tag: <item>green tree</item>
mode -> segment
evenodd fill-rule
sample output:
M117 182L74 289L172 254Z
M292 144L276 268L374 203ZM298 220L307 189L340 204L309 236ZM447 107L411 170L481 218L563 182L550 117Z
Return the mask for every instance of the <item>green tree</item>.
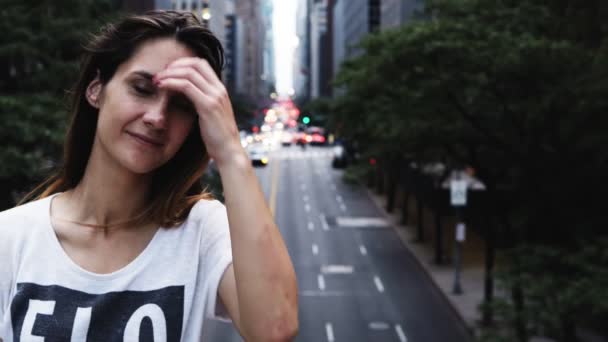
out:
M76 80L79 56L84 38L108 16L116 13L117 7L116 1L100 0L19 1L15 0L5 0L0 11L0 29L3 33L0 38L0 116L4 124L0 126L0 209L14 205L14 192L26 190L32 183L44 177L60 158L62 140L66 123L66 91Z
M364 54L343 64L335 83L344 93L333 102L332 124L343 136L363 141L364 152L381 157L381 164L390 167L392 158L412 158L420 161L443 161L450 165L472 165L488 188L488 197L496 212L505 212L501 227L511 231L503 235L511 247L523 243L554 248L561 254L578 251L580 241L590 241L607 234L603 221L604 204L602 200L608 193L608 186L601 180L608 171L608 151L604 147L608 141L608 119L604 114L608 108L608 51L607 28L600 18L608 11L607 3L599 1L584 2L527 0L509 1L475 0L437 0L427 2L430 20L419 22L394 30L371 35L361 43ZM534 321L564 341L574 341L572 326L585 319L572 304L554 312L563 329ZM515 327L517 338L523 342L531 332L525 313L531 304L522 298L531 292L521 283L514 283ZM571 268L553 267L547 278L566 276ZM540 264L535 264L537 277L544 277ZM538 297L532 296L528 299L540 304Z

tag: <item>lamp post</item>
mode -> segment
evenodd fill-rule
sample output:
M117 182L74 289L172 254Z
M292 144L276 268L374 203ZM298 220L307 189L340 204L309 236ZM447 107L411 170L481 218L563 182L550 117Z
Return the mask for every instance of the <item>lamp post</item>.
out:
M462 294L461 278L462 260L462 249L466 238L465 207L469 205L468 192L475 193L479 196L479 191L486 191L486 186L480 180L474 177L474 169L469 168L458 168L452 171L449 176L442 184L442 188L450 190L450 204L454 209L457 219L457 223L455 228L454 255L454 282L452 292L457 295ZM472 204L476 207L478 204Z
M456 171L456 177L450 182L451 198L451 203L455 208L457 216L458 222L456 225L455 234L454 257L454 275L453 294L459 295L463 293L460 280L462 261L462 245L465 240L466 228L463 210L467 202L467 181L463 179L463 171Z

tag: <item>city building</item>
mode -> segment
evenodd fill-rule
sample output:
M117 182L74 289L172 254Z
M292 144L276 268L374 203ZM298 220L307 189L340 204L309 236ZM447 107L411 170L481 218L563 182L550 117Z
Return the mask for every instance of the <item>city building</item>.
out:
M360 54L362 50L357 46L366 35L380 30L380 0L334 0L332 15L333 19L333 40L332 44L333 48L333 71L334 75L338 73L341 65L344 60L353 58Z
M236 65L236 88L237 92L259 103L264 98L268 97L267 89L263 75L264 36L266 31L262 18L260 0L236 0L235 5L235 13L237 17L237 36L235 49L237 52Z
M263 57L262 78L267 93L269 94L274 91L276 79L275 76L275 59L274 48L273 25L273 0L263 0L261 10L264 33L263 34L264 39L263 44Z
M333 44L332 40L333 32L333 0L316 0L312 5L310 16L310 84L311 98L316 98L322 96L331 96L332 89L330 84L333 74Z
M179 11L188 11L194 13L209 29L220 40L225 51L225 67L223 71L223 80L229 89L231 81L233 84L234 70L234 0L217 1L209 0L155 0L155 9L171 9Z
M227 4L231 3L233 1L203 0L172 0L170 8L180 11L189 11L197 15L220 40L225 45L225 20ZM158 0L157 1L166 3L166 1Z
M424 7L424 0L381 0L381 8L380 12L381 24L381 29L386 29L400 26L409 22L414 19L421 17Z
M322 36L327 32L327 2L322 0L314 3L311 9L310 20L310 66L311 98L318 98L321 94L320 88L321 82L321 53L322 49L321 40Z
M123 7L126 11L140 13L154 9L171 9L179 11L189 11L197 15L222 43L225 51L225 63L223 73L224 82L229 90L240 94L258 103L274 89L275 78L274 65L274 52L272 26L273 0L124 0Z
M236 93L236 60L238 51L236 50L237 36L237 19L235 13L235 8L234 1L226 1L225 24L225 42L223 46L225 53L225 64L223 76L223 80L227 90L231 93Z
M297 0L296 15L296 35L298 39L297 45L294 52L293 69L293 83L296 97L304 102L310 98L310 84L309 80L310 76L310 60L309 17L308 4L309 0Z

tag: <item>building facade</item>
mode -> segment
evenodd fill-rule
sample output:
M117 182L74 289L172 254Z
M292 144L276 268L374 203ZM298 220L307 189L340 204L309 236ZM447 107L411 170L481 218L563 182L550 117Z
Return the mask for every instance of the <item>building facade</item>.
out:
M334 4L332 13L333 21L333 40L332 45L333 55L332 57L333 73L337 74L344 60L354 58L360 54L361 50L358 46L362 39L368 34L378 31L380 28L381 15L380 0L334 0Z
M263 78L263 68L264 36L265 30L261 16L260 0L235 0L235 13L237 17L237 38L236 51L238 52L236 72L236 86L237 92L257 102L262 99L265 94L266 87Z
M225 16L225 41L224 45L225 57L225 65L223 73L224 84L230 93L236 92L236 62L238 51L236 50L237 36L237 19L235 13L235 8L234 1L226 1Z
M381 29L386 29L400 26L406 24L410 21L421 17L424 7L424 0L381 0L381 8L380 12L381 24Z
M275 63L273 25L273 0L263 0L262 6L261 11L262 9L263 35L264 39L263 44L263 58L262 79L264 82L268 93L274 91L276 79L275 76Z
M306 101L310 98L310 84L309 80L310 76L310 61L309 16L310 18L308 7L309 0L297 0L296 15L296 35L298 39L297 47L294 52L293 69L293 81L295 93L297 98Z
M316 98L322 96L331 96L332 91L331 82L333 75L333 6L334 0L316 0L312 5L310 16L310 92L311 98Z
M170 8L180 11L189 11L198 16L222 43L225 51L225 64L223 72L224 83L230 91L238 93L256 101L268 92L269 84L274 85L274 54L272 40L272 0L170 0Z

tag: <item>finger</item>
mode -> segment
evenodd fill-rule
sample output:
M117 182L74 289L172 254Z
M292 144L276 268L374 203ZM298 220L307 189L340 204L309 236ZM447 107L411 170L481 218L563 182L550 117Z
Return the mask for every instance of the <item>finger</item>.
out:
M214 109L215 103L211 97L204 93L189 80L182 78L166 78L158 82L158 87L162 89L166 89L184 94L186 96L187 96L194 105L199 115L209 111L209 110ZM197 104L201 104L204 110L201 110Z
M218 91L214 89L212 85L197 71L193 68L189 67L171 67L173 68L166 69L160 72L155 75L155 80L158 81L169 78L177 78L186 79L193 83L196 87L204 93L210 96L217 96Z
M166 68L179 67L192 67L196 69L207 80L212 84L216 86L223 85L213 69L205 59L196 57L184 57L186 58L181 58L169 64Z
M209 97L212 103L218 103L223 106L230 103L225 87L220 84L220 87L213 86L192 67L172 67L163 71L162 71L156 75L156 79L159 80L175 77L176 78L186 79L192 82L202 92Z

